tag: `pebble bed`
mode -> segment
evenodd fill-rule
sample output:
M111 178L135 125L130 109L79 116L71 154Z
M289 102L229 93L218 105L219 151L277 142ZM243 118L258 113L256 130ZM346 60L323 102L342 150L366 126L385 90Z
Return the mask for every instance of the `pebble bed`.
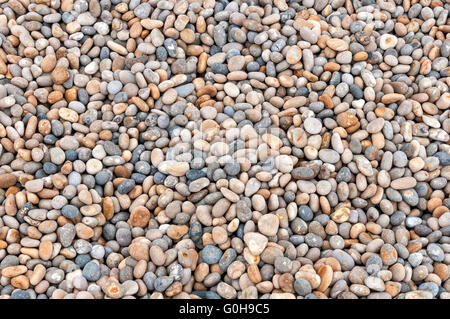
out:
M450 116L450 45L449 2L442 0L10 0L0 0L0 299L113 299L126 298L327 299L450 299Z

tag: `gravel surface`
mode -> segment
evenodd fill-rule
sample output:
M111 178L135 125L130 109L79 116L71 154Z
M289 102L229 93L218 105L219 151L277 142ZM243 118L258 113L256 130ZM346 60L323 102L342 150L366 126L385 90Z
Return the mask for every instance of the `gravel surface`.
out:
M450 91L450 42L449 3L441 0L0 0L0 299L112 299L124 298L327 299L450 299Z

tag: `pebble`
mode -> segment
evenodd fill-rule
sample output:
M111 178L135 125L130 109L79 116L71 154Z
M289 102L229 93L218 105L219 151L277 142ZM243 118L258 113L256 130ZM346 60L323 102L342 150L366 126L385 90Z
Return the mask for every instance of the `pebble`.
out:
M314 118L307 118L304 123L304 127L305 131L311 134L319 134L322 128L322 124L318 119Z
M312 292L312 288L310 283L308 280L301 278L299 278L295 280L294 285L295 292L299 295L304 297Z
M96 281L100 278L101 274L101 273L100 269L96 263L92 261L93 262L88 262L84 267L82 272L84 277L89 281Z
M260 233L264 235L269 237L271 236L275 236L277 233L279 225L279 220L277 216L273 214L266 214L259 219L258 224L258 229Z
M259 256L267 245L268 241L267 237L259 233L253 232L249 232L244 235L244 241L247 245L251 253L255 256Z
M222 255L222 251L217 247L211 245L207 245L202 249L202 253L201 255L203 260L208 264L213 264L218 263Z

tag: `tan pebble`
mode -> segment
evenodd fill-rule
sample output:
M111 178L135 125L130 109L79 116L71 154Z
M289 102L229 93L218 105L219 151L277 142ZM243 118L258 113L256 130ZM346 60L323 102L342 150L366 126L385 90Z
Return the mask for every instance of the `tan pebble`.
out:
M232 191L224 187L223 186L220 190L224 197L228 199L230 201L234 203L238 202L240 198L239 195L236 194Z
M219 245L225 243L228 239L228 234L226 230L222 227L218 226L219 227L214 227L212 231L212 236L215 243Z
M27 267L23 265L18 265L16 266L11 266L4 268L1 272L2 276L9 277L7 278L15 277L19 275L21 275L27 272Z
M156 28L160 28L162 27L164 23L162 21L158 20L152 20L148 18L141 20L140 22L143 27L149 30L152 30Z
M16 288L23 289L25 290L29 288L30 284L28 277L24 275L20 275L11 279L11 285L15 287Z
M113 51L118 53L122 55L126 55L128 54L128 50L124 47L118 43L115 42L111 40L106 42L107 46Z
M156 245L150 248L150 252L149 250L151 260L155 265L160 266L164 265L164 264L166 260L166 255L162 249L162 248Z
M69 79L70 75L70 74L67 68L64 66L59 65L54 68L51 74L51 78L54 84L62 84L67 80Z
M408 165L412 172L415 173L419 171L424 168L425 164L425 163L423 159L419 157L415 157L409 161Z
M122 288L120 284L112 280L109 280L102 288L103 292L109 297L113 299L118 299L122 297L124 293Z
M395 248L391 245L390 244L386 244L382 246L379 253L382 260L384 264L389 265L390 265L394 264L397 259L397 252Z
M93 237L94 235L94 233L93 229L86 225L82 223L79 223L75 225L77 235L79 238L87 240Z
M411 291L406 293L405 295L405 299L432 299L433 297L433 295L431 291L425 290L414 290L416 291Z
M189 229L189 227L185 225L170 225L167 230L166 232L169 237L175 240L177 240L184 236L188 231Z
M30 277L30 283L34 286L35 286L40 283L42 279L43 279L46 273L46 268L41 264L37 264L34 268L34 269Z
M348 128L355 125L360 122L356 116L349 112L342 112L337 115L336 120L339 125L345 128Z
M263 141L267 143L270 147L276 150L280 149L282 147L283 143L280 138L274 135L266 133L262 137Z
M131 212L129 221L132 226L135 226L143 228L146 227L150 219L150 214L149 210L145 207L144 206L140 206L136 208Z
M59 115L62 119L73 123L78 121L78 115L75 111L68 108L60 108L58 112Z
M55 68L57 60L55 55L50 54L46 56L45 56L41 63L41 68L44 73L46 73L50 72Z
M279 221L278 217L274 214L268 214L261 216L258 222L258 229L262 234L270 237L276 235L278 231L279 225Z

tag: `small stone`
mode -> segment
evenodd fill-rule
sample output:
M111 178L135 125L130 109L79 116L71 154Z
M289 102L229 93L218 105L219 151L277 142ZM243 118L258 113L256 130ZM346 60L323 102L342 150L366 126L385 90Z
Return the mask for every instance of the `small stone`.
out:
M140 206L133 210L131 214L130 215L130 223L132 226L141 227L143 228L146 227L151 217L150 213L146 207Z
M293 162L291 158L289 156L285 155L280 155L275 158L275 165L280 172L284 173L288 173L292 171L293 167Z
M4 174L0 175L0 188L4 188L5 189L10 187L16 184L17 180L16 176L15 175L6 173L7 174Z
M417 184L417 182L415 178L411 177L401 177L403 178L396 179L391 182L390 186L394 189L398 190L409 189L415 187Z
M69 79L70 75L70 74L66 67L60 65L55 67L51 74L51 78L54 84L62 84Z
M217 264L222 256L222 252L219 248L212 245L206 245L201 252L202 260L208 264Z
M100 278L101 274L100 269L96 263L92 261L93 262L88 262L84 267L82 272L84 277L89 281L96 281Z
M444 259L444 253L441 247L440 248L438 244L432 243L427 246L427 253L429 257L433 260L437 262L442 262Z
M246 233L244 236L244 241L253 255L258 256L260 255L267 245L268 241L267 237L255 232L249 232L251 233Z
M128 194L135 186L135 181L132 179L128 179L118 185L117 191L122 194Z
M301 296L305 296L311 293L312 289L310 284L306 279L300 278L295 280L294 285L295 292Z
M25 183L25 187L27 191L34 193L36 193L42 190L44 185L43 180L41 179L34 179L36 180L32 180Z
M73 219L79 216L79 212L78 208L72 205L65 205L61 210L62 215L67 218L69 219Z
M343 40L339 39L330 39L326 41L326 45L331 48L331 49L339 52L348 50L349 48L349 46L347 42Z
M163 173L165 174L169 174L175 176L184 176L189 169L189 164L185 162L167 161L163 161L165 162L161 162L158 166L158 170Z
M311 134L319 134L322 128L322 124L318 119L314 118L306 118L304 122L304 130Z
M300 48L296 46L292 46L291 49L290 47L286 53L286 61L290 64L295 64L300 61L300 60L302 56L302 52Z
M390 48L394 48L397 44L398 40L394 35L389 34L385 33L387 34L383 34L379 39L380 48L384 50L386 50Z
M258 222L258 228L259 232L268 237L276 235L278 231L279 224L279 220L277 216L273 214L268 214L261 216L261 217Z

